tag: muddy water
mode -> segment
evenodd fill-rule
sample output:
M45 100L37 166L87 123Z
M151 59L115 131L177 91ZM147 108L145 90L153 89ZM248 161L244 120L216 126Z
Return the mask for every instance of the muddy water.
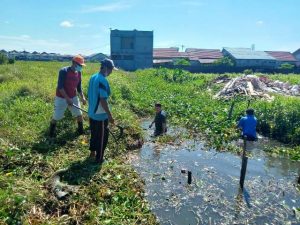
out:
M248 147L253 153L253 157L249 158L244 191L239 190L239 180L241 161L240 157L231 153L219 153L212 150L207 151L200 141L186 141L182 143L163 145L156 144L149 136L151 131L147 131L147 140L142 149L133 153L130 157L130 161L145 181L146 195L152 210L162 224L192 225L197 224L300 224L300 216L296 208L300 208L300 193L296 187L296 179L300 172L300 163L291 161L287 159L269 157L262 153L261 149L265 143L260 142ZM192 184L187 184L187 170L192 172ZM141 124L147 129L148 122ZM177 133L173 129L172 134Z

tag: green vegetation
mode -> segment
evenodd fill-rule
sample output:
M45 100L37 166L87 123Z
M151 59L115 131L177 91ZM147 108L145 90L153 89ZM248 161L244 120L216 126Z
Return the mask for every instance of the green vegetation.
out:
M112 89L111 104L117 123L125 127L125 137L119 145L110 140L106 154L107 162L100 169L87 158L89 152L88 147L89 135L75 136L76 125L69 113L58 125L58 136L53 144L47 138L48 127L52 113L58 70L70 63L48 62L17 62L13 65L6 64L0 66L0 177L0 224L78 224L157 224L155 217L151 214L143 194L143 184L131 167L125 163L124 157L136 140L142 136L138 118L153 115L153 103L159 101L168 113L169 119L172 124L189 128L192 135L199 135L205 138L207 144L220 150L231 150L237 148L231 144L239 135L236 125L237 120L243 115L248 103L256 110L259 121L258 129L263 134L289 144L289 148L275 149L267 149L271 152L288 155L295 160L300 160L300 151L298 146L300 142L300 100L295 97L276 96L273 102L253 99L239 98L229 101L213 99L213 95L225 85L212 82L218 75L212 74L191 74L182 70L156 69L140 70L133 73L116 72L109 77ZM79 185L79 189L65 200L58 200L47 186L46 182L56 170L68 168L62 179L65 183ZM99 64L90 63L83 72L83 88L86 92L89 76L99 70ZM275 75L272 79L288 80L288 75ZM231 119L227 117L233 100L235 104ZM84 127L88 129L88 119L85 114ZM160 142L173 141L165 136ZM298 81L296 76L291 76L294 83Z
M190 66L188 65L190 65L190 61L187 59L178 59L174 61L174 65Z
M8 63L9 64L14 64L15 62L15 58L8 58L5 54L1 53L0 54L0 65Z
M294 69L295 65L293 65L288 63L284 63L280 65L279 69L292 70Z
M253 74L253 70L251 69L246 69L242 72L246 75Z
M65 119L58 124L58 134L55 142L51 143L47 138L48 128L53 110L53 103L59 67L68 65L68 63L48 62L16 62L15 66L9 65L0 65L0 75L1 79L0 88L0 165L0 224L152 224L156 224L156 219L151 213L143 196L143 183L131 167L124 163L123 154L127 151L125 143L130 145L142 135L137 118L130 110L121 96L121 87L129 85L122 80L123 73L114 74L110 78L114 88L114 95L112 99L114 115L117 122L125 127L125 138L118 146L110 139L106 157L109 161L103 165L101 169L87 158L89 154L88 145L89 135L76 136L76 123L68 112ZM69 168L63 177L64 182L74 185L79 185L79 189L65 200L58 200L50 190L46 183L48 179L56 171L65 168ZM100 64L89 64L84 72L83 79L84 89L86 92L89 75L98 71ZM85 114L85 128L88 128L88 119Z
M2 64L6 64L8 61L8 59L6 55L2 53L0 53L0 66Z
M232 59L226 56L227 57L223 57L215 61L214 64L217 65L229 66L230 67L234 66L234 63Z

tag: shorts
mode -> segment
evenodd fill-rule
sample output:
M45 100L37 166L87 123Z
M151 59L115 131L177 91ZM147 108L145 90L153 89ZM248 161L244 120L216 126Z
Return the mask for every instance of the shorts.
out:
M67 108L69 109L73 117L77 117L82 115L82 112L78 109L72 106L69 106L65 98L57 97L56 95L54 103L54 110L53 119L57 121L57 120L61 120L64 116L64 114ZM76 96L72 98L74 104L80 107L80 103L78 97Z

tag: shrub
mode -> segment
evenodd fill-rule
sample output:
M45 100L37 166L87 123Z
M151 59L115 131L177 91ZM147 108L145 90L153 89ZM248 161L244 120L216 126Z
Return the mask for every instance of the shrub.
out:
M290 70L294 69L295 65L293 65L288 63L284 63L280 65L279 69Z
M253 74L253 70L251 69L246 69L242 72L246 75Z
M15 58L9 58L8 61L9 64L14 64L15 62Z
M234 66L234 62L228 57L224 57L222 58L221 58L215 61L214 63L215 65L219 65L230 66L230 67Z
M187 59L177 59L174 61L174 65L178 65L189 66L190 64L189 60Z
M2 64L6 64L8 60L7 56L5 54L1 53L0 54L0 66Z

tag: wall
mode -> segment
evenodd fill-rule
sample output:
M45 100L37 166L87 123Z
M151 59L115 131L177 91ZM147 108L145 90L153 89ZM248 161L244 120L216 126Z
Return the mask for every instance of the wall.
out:
M111 30L111 57L114 61L117 67L130 71L138 69L151 68L153 64L153 31L136 31L138 30L129 31Z

